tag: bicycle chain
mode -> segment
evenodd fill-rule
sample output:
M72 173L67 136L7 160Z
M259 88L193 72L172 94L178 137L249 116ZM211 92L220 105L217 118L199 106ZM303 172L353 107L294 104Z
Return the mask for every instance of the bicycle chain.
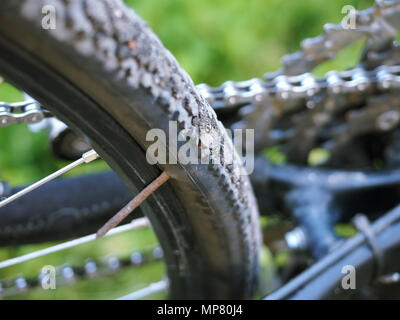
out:
M275 72L265 74L261 80L256 78L246 81L238 82L228 81L218 87L211 87L205 84L199 84L198 88L211 104L218 109L233 107L242 104L257 103L269 96L275 96L279 99L286 100L307 98L312 96L322 89L327 88L330 94L339 94L352 92L356 93L367 89L369 84L373 83L376 78L382 89L390 89L398 79L390 77L393 71L398 74L400 61L400 49L398 43L392 40L397 36L397 30L400 26L400 1L387 1L377 0L372 7L365 10L355 12L355 28L345 28L340 24L336 25L328 23L324 27L324 34L316 37L306 39L301 42L301 51L286 55L282 59L283 69ZM324 78L316 78L310 72L322 62L334 58L338 51L365 37L368 39L363 59L359 67L343 72L329 71ZM389 69L392 64L395 69Z
M284 74L294 75L309 72L322 62L334 58L339 51L351 44L363 38L367 38L367 42L364 51L364 62L368 66L372 64L383 64L380 58L388 56L377 54L387 51L392 48L393 39L396 38L398 28L400 27L400 2L396 0L392 1L376 0L373 6L365 10L354 12L354 25L351 25L351 11L348 17L350 21L343 21L337 25L329 23L324 25L324 33L318 37L305 39L301 43L301 51L286 55L282 58L283 70Z
M56 274L55 282L56 288L74 283L80 279L92 279L116 274L129 267L141 267L153 263L161 261L163 257L163 250L158 246L146 248L139 251L135 251L129 256L121 259L114 256L110 256L95 260L93 259L87 259L83 266L74 266L66 264L56 267L55 266ZM37 288L43 288L41 283L48 280L43 278L47 273L40 272L37 277L25 277L21 274L14 278L4 279L0 282L0 298L7 298L18 295L26 294L30 291Z
M302 51L283 57L283 70L263 75L262 79L256 78L240 82L227 81L218 87L211 87L205 84L198 85L199 89L216 111L237 110L235 122L230 124L232 128L255 128L255 150L259 152L263 149L274 145L288 143L286 150L289 162L305 165L310 151L315 147L319 147L318 142L334 156L329 160L334 166L342 162L346 146L363 134L386 132L393 129L399 124L400 112L396 104L391 104L387 109L380 107L382 102L396 102L396 91L400 86L400 45L394 40L400 23L400 1L377 1L373 7L356 13L357 29L346 29L339 25L326 24L324 34L312 39L307 39L302 42ZM324 77L316 78L310 71L323 61L333 58L338 51L356 41L362 37L367 37L367 43L360 64L355 68L344 71L330 71ZM368 116L357 117L357 112L362 113L363 108L368 110ZM367 119L372 125L366 131L364 123ZM337 123L341 124L329 129L329 124ZM382 94L384 99L374 99Z
M21 102L11 103L0 102L0 127L4 127L12 125L25 123L26 124L33 124L41 122L45 118L50 116L49 112L41 108L40 104L33 100L29 100L31 99Z
M216 110L229 109L242 105L259 103L271 97L286 102L289 106L293 101L310 98L324 90L331 96L353 93L359 94L365 92L374 84L381 90L396 89L400 87L400 48L397 43L392 41L397 33L397 29L400 25L400 1L389 1L377 0L371 8L356 12L355 20L356 28L344 29L342 25L325 24L324 29L324 34L317 37L303 40L301 44L301 51L284 56L282 60L283 70L265 74L262 79L256 78L240 82L228 81L217 87L213 87L201 83L197 87L202 94ZM334 71L328 72L325 77L317 78L309 72L320 63L334 57L340 50L363 37L367 37L369 41L366 60L357 67L353 69L340 72ZM28 101L12 104L0 103L0 126L6 126L18 123L38 123L49 113L43 109L35 101L29 100ZM387 45L388 41L392 44L387 50L381 50L383 43ZM370 70L371 65L381 65L374 69Z
M211 87L205 84L200 84L197 87L210 104L217 110L237 107L243 105L262 102L269 97L274 98L278 100L292 102L298 100L311 98L325 89L330 96L353 93L360 94L367 91L374 85L379 89L383 91L400 88L400 65L387 66L383 65L371 71L366 70L360 67L340 72L334 71L330 71L323 78L318 78L310 73L306 73L294 76L280 75L271 78L271 73L264 76L265 80L255 78L245 81L238 82L228 81L218 87Z
M367 91L373 86L383 91L400 88L400 65L394 65L390 66L381 66L371 71L366 70L360 67L340 72L334 71L330 71L323 78L318 78L310 73L293 76L279 75L271 79L271 74L265 74L265 80L257 78L238 82L228 81L218 87L212 87L205 84L199 84L197 87L201 93L216 110L227 109L232 109L242 105L262 102L269 97L289 103L297 100L308 99L325 90L331 96L337 96L352 93L360 94ZM16 103L10 103L0 102L0 126L8 126L22 123L31 124L38 123L51 114L41 108L37 102L29 100Z
M314 38L305 39L301 43L302 50L282 57L283 70L265 74L262 79L256 78L241 82L228 81L217 87L213 87L201 83L197 87L202 94L216 110L234 108L238 106L253 103L259 103L270 97L286 101L310 98L325 88L330 95L340 95L346 93L361 93L367 90L372 85L376 83L379 89L386 90L400 87L400 48L397 43L392 41L397 36L397 30L400 26L400 1L391 1L377 0L371 8L356 12L355 18L356 28L345 29L341 24L336 25L328 23L324 27L324 34ZM343 48L364 37L368 38L366 59L358 67L343 72L331 71L321 78L314 76L309 72L322 62L331 59ZM28 101L12 104L0 103L0 126L5 126L17 123L33 123L40 122L46 115L46 111L39 106L36 101ZM383 48L388 42L390 43L390 48ZM371 66L378 65L375 69L371 71Z

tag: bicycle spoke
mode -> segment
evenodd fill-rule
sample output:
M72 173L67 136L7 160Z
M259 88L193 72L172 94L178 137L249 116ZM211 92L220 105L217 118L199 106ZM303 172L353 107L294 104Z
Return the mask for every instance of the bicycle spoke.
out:
M145 297L155 293L161 292L167 290L168 284L169 283L165 280L161 280L161 281L153 283L146 287L138 290L126 295L116 299L117 300L137 300Z
M43 249L32 252L15 258L13 258L0 262L0 269L2 269L11 266L34 259L40 257L53 253L74 247L96 240L96 234L91 234L86 236L65 242ZM132 221L131 223L117 227L111 230L106 236L110 236L131 230L142 228L150 225L150 224L147 218L140 218Z
M97 231L97 237L99 238L103 236L111 229L117 225L131 213L149 196L154 192L168 180L171 177L164 172L160 176L144 189L116 214L102 227Z
M11 196L0 202L0 208L16 200L26 194L36 189L50 181L56 178L78 166L84 163L88 163L95 160L100 157L94 150L90 150L82 155L82 157L74 162L59 170L42 179Z

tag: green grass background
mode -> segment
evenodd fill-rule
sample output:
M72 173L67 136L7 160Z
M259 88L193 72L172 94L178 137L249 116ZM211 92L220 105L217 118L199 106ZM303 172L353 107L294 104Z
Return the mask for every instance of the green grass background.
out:
M342 6L350 4L361 10L373 4L371 0L337 0L333 1L319 0L190 0L125 0L127 4L135 9L150 25L165 45L176 57L182 67L186 69L196 83L205 82L215 86L226 80L241 80L261 75L266 72L277 70L280 66L280 59L282 55L298 50L301 39L316 36L322 32L323 25L327 22L339 23L344 16L341 12ZM24 124L0 129L0 179L9 181L13 185L28 183L44 176L63 166L64 162L55 160L49 148L45 132L32 134ZM159 280L163 273L162 263L137 270L126 270L116 277L88 281L51 291L38 290L17 298L43 299L50 298L89 299L115 298L142 286L149 282ZM129 233L36 260L16 267L0 270L0 278L12 277L20 273L27 275L35 275L42 266L47 264L80 263L87 257L97 257L106 255L112 252L118 255L128 254L135 248L139 248L157 242L150 231L144 230L137 233ZM320 76L332 68L342 70L355 65L363 43L357 43L340 53L337 58L318 67L315 73ZM25 246L17 248L0 249L0 260L16 256L49 245L44 244L40 246ZM0 101L13 102L22 98L21 93L7 84L1 84L0 89ZM70 174L79 174L106 169L105 164L99 162L76 170Z

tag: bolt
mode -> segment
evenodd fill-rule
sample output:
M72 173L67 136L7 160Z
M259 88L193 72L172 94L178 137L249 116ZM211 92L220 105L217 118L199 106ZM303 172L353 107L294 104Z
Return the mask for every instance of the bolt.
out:
M285 240L287 244L288 247L292 250L297 251L301 251L306 250L308 245L307 242L306 236L304 232L301 228L298 227L291 231L285 234Z

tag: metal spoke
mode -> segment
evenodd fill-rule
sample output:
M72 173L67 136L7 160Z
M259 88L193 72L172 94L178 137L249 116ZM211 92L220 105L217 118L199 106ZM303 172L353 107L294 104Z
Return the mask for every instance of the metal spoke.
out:
M53 180L63 174L84 163L88 163L100 157L94 150L90 150L82 155L82 157L74 162L59 170L46 177L27 187L13 195L4 200L0 202L0 208L12 202L26 194L36 189L50 181Z
M0 261L0 270L9 267L54 253L73 248L96 240L100 236L110 236L122 233L128 231L150 226L149 220L145 217L133 220L131 223L116 227L118 224L169 178L166 173L162 173L161 175L141 192L127 205L121 210L96 234L92 234L71 240L67 241L25 254L18 257ZM47 110L42 109L41 105L25 93L25 101L14 103L6 103L0 102L0 127L8 126L23 123L31 125L38 123L46 117L52 116ZM84 154L77 160L32 184L7 198L0 199L0 208L4 207L16 200L48 183L82 164L92 162L100 157L93 149ZM139 299L158 292L166 290L168 286L168 280L160 280L162 281L152 283L146 287L120 298L118 298L123 300L130 299ZM17 288L17 292L25 292L31 286L24 277L18 276L13 287ZM138 266L144 261L146 263L147 259L136 252L134 258L130 257L131 264ZM110 270L115 267L114 262L115 258L110 258L109 263L114 263L109 265ZM153 255L157 259L161 259L159 251L154 250ZM5 292L2 288L2 283L0 283L0 296ZM65 267L69 272L74 270L69 267ZM4 81L0 75L0 84ZM119 269L119 261L117 258L118 265L115 270ZM90 266L93 270L93 261ZM95 270L98 265L94 265ZM92 271L86 271L88 274ZM85 269L88 264L85 264Z
M168 285L168 281L166 280L161 280L161 281L153 283L146 287L138 290L126 295L116 299L117 300L137 300L145 297L155 293L161 292L167 290Z
M117 225L131 213L149 196L167 181L170 177L165 171L149 185L144 189L116 214L102 227L97 231L97 237L101 237L105 235L108 231Z
M34 259L40 257L53 253L74 247L96 240L96 234L92 234L87 236L86 236L65 242L43 249L32 252L15 258L13 258L0 262L0 269L2 269L11 266ZM124 225L120 226L111 230L106 236L109 236L121 233L130 230L142 228L150 225L147 218L141 218L133 220L131 223Z

